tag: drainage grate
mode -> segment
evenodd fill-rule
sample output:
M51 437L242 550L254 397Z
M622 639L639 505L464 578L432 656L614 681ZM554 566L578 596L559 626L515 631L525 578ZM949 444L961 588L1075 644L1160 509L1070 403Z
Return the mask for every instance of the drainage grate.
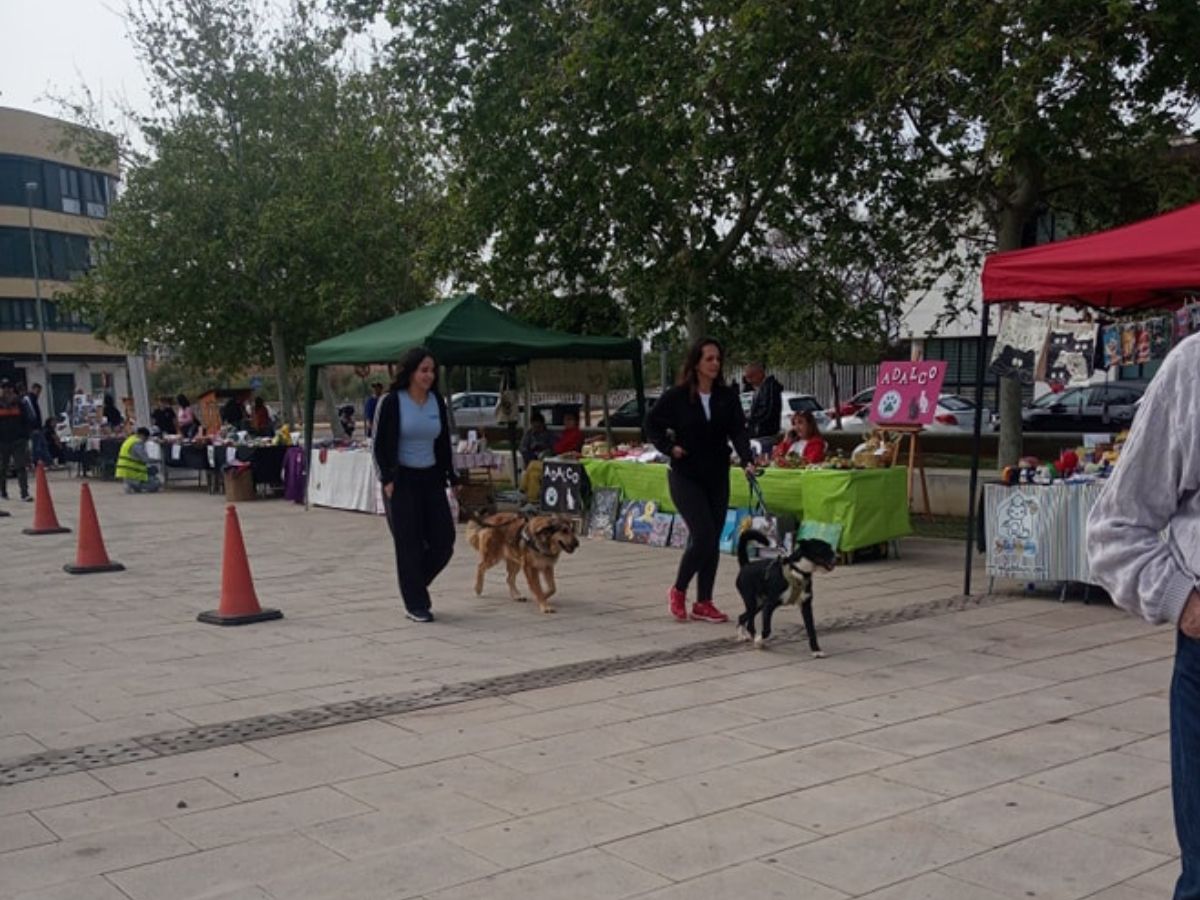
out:
M727 637L688 644L673 649L571 663L449 685L416 693L377 696L103 743L98 743L0 761L0 786L184 753L399 714L478 699L489 698L698 660L745 650ZM822 623L821 634L845 630L872 627L1007 601L1003 596L960 596L892 609L842 616ZM779 631L780 641L803 638L803 626L795 626Z

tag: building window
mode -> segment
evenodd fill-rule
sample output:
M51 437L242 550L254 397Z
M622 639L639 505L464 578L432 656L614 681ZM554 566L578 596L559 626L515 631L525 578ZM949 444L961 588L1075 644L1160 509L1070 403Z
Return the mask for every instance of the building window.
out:
M0 154L0 206L27 206L28 200L25 184L36 181L38 188L33 193L32 201L35 208L99 218L107 217L113 194L113 186L110 177L104 173L53 162L9 154Z
M0 331L37 331L36 301L31 298L11 299L0 298ZM82 320L79 314L62 308L56 301L43 299L42 307L46 331L59 332L89 333L93 330Z
M80 279L91 267L90 239L82 236L36 229L34 235L38 266L38 277L49 280L70 281ZM17 278L33 278L34 269L30 253L29 232L27 228L0 227L0 277Z

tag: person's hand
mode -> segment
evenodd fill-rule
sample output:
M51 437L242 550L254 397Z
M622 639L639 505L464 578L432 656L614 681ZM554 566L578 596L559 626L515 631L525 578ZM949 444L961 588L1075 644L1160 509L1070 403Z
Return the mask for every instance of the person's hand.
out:
M671 456L675 459L682 459L687 453L685 449L677 445L672 448L671 452Z
M1185 636L1195 639L1200 639L1200 590L1194 589L1189 596L1178 622L1178 626Z
M744 470L748 480L752 480L757 477L758 473L755 465L753 463L746 465Z
M454 492L455 497L459 497L461 494L463 488L463 484L457 484L452 486L453 494Z
M392 497L394 488L394 483L388 483L383 486L383 494L389 501Z

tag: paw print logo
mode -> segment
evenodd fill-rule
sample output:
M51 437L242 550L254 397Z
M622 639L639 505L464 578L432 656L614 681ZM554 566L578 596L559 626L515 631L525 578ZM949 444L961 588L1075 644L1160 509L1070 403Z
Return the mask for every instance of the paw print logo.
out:
M892 419L899 411L902 404L901 396L899 392L895 390L889 390L882 395L877 406L877 412L880 418L885 419Z

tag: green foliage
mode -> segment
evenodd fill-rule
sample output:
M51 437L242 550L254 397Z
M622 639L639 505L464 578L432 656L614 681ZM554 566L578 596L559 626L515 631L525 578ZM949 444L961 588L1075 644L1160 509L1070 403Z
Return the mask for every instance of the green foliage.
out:
M171 347L184 366L233 369L273 360L280 378L302 357L306 344L422 303L432 294L432 277L422 253L440 201L435 181L425 169L423 145L397 113L386 82L372 73L347 70L339 56L341 33L320 24L307 4L298 3L284 28L270 31L268 6L249 0L140 0L130 12L131 34L152 80L155 113L140 123L151 154L130 168L106 228L107 250L72 300L97 327L101 335L132 346L146 340Z

